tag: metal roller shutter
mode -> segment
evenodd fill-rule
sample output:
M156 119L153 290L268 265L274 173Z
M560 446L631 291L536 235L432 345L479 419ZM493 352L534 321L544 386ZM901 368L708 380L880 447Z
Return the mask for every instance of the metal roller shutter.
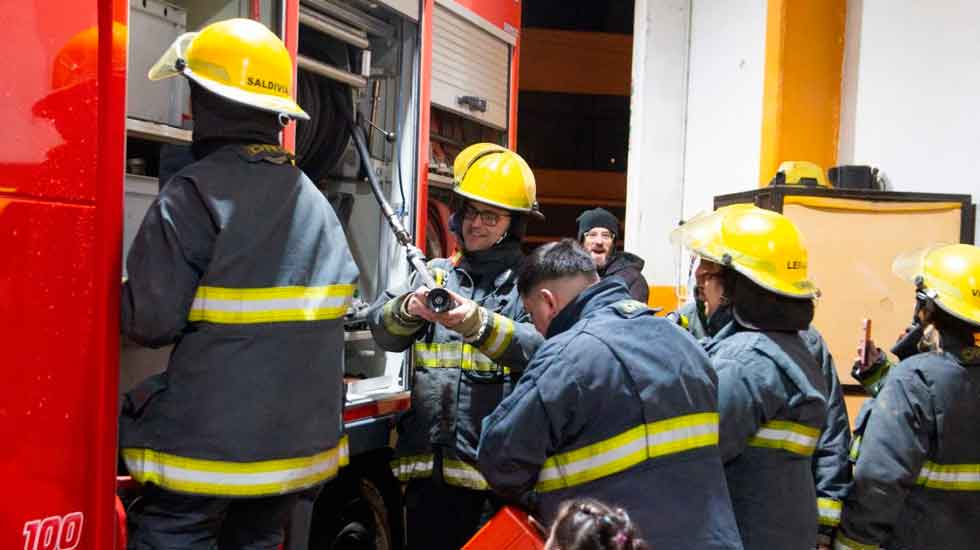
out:
M502 130L507 129L508 111L507 113L510 70L509 63L510 45L442 5L436 4L433 17L433 41L431 102L435 105ZM486 111L472 108L460 100L465 97L479 98L486 101Z

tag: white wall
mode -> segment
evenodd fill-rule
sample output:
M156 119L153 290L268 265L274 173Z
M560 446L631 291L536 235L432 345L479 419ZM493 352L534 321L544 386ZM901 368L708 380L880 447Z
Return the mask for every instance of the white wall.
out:
M980 199L980 3L973 0L940 0L933 2L896 2L892 0L849 0L842 93L839 163L876 165L886 174L894 190L972 194L974 202Z
M666 237L682 215L686 107L687 93L688 27L690 20L690 0L637 0L635 5L629 157L627 174L626 235L625 248L646 259L644 274L651 285L671 285L675 272Z
M626 223L627 249L647 259L644 275L652 285L674 285L680 283L678 251L669 244L668 234L681 221L700 211L711 209L714 195L753 189L758 185L765 55L766 0L636 0L633 57L633 73Z
M690 48L690 63L683 212L685 219L700 211L712 209L714 195L754 189L758 186L761 142L767 0L694 0Z

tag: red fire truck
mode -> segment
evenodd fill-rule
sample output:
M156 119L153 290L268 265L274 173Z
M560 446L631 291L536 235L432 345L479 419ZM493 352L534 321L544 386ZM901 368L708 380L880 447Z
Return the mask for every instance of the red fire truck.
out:
M8 37L8 73L0 107L6 137L0 151L0 365L4 380L0 408L0 468L5 494L0 509L0 548L32 550L118 549L125 532L117 492L127 487L117 476L117 413L119 396L140 379L165 367L168 350L146 350L119 338L118 301L123 256L145 210L189 143L186 83L150 83L144 78L149 64L179 34L227 17L253 17L281 35L298 63L295 93L313 120L284 132L283 141L338 211L362 274L357 295L360 304L370 303L382 289L407 277L407 263L365 184L359 160L341 123L343 110L357 110L374 126L369 145L372 164L392 204L415 231L419 245L440 256L453 245L444 225L452 156L469 143L486 140L514 146L520 0L48 0L5 3L0 19ZM315 507L312 548L327 548L344 529L356 523L372 532L378 548L399 548L402 542L400 491L387 466L395 415L409 406L409 374L400 355L381 352L353 313L346 337L347 404L343 415L352 459ZM344 102L329 92L340 86Z

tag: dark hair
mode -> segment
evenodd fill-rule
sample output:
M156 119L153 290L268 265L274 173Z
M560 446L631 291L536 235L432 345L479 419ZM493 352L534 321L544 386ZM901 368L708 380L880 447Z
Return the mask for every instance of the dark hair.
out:
M736 319L743 325L762 331L777 331L806 330L812 321L815 310L814 301L810 298L793 298L781 295L764 288L742 274L726 266L723 278L724 295L730 299Z
M593 278L597 277L595 265L590 255L576 241L567 238L560 241L543 245L534 250L525 260L518 276L517 283L519 293L523 296L543 281L553 280L580 275Z
M554 547L564 550L648 550L648 546L640 537L637 529L630 519L626 511L621 508L614 508L593 499L579 499L571 501L567 501L562 504L552 528L550 540Z
M926 309L926 322L931 323L939 333L941 343L944 349L958 348L964 346L974 346L975 334L980 333L980 326L965 321L951 314L930 299L923 305Z

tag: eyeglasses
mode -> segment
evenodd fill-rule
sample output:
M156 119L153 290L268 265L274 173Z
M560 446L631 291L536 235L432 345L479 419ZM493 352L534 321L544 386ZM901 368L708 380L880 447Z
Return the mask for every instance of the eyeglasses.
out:
M463 210L463 218L468 221L474 221L478 215L479 216L483 224L489 227L493 227L497 225L502 218L509 218L510 214L500 214L487 210L479 210L469 205L466 205Z
M614 238L614 234L608 231L604 230L593 230L584 234L584 237L590 239L597 240L612 241Z

